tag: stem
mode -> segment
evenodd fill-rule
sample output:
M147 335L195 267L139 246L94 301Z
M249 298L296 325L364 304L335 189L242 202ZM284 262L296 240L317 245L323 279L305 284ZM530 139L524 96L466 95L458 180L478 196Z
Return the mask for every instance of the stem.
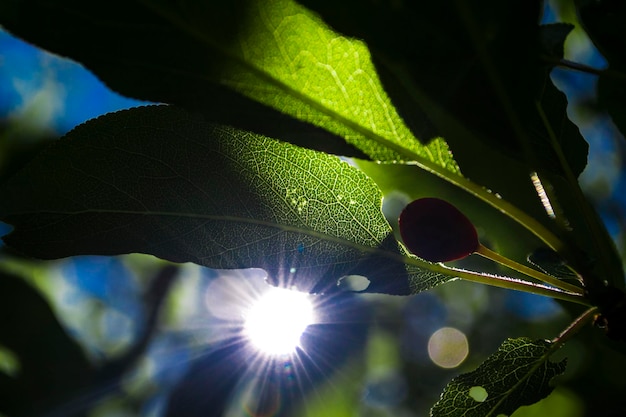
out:
M577 286L563 281L557 278L516 262L493 251L481 244L479 246L475 253L509 268L545 283L572 293L583 295L585 290Z
M617 79L626 79L626 74L612 69L600 69L584 64L565 59L558 59L548 56L542 56L543 61L551 65L573 70L597 76L605 76Z
M557 66L570 69L589 74L598 76L603 74L604 70L599 69L583 64L575 62L565 59L555 59L551 57L543 57L544 61Z
M576 334L586 325L590 322L599 311L598 307L591 307L583 313L577 318L565 329L556 337L551 342L556 346L555 350L557 349L570 339Z
M573 293L549 286L509 277L466 270L458 268L445 266L441 264L432 264L429 269L436 272L473 282L511 290L520 291L540 295L587 306L591 305L589 300L584 296L578 293ZM423 268L423 264L417 262L416 258L406 256L405 263L410 264L414 264Z
M583 296L579 294L567 292L544 285L502 276L475 272L456 268L445 267L451 271L454 271L459 278L469 281L506 289L526 292L549 297L578 304L589 306L590 302Z

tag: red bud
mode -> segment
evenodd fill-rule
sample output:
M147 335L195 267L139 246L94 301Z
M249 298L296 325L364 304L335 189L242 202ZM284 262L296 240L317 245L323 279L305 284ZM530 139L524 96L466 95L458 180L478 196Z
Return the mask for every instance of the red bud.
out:
M475 227L467 217L454 206L446 201L436 198L422 198L409 203L402 211L399 218L400 233L404 243L410 252L425 260L432 262L445 262L463 258L475 252L480 245Z

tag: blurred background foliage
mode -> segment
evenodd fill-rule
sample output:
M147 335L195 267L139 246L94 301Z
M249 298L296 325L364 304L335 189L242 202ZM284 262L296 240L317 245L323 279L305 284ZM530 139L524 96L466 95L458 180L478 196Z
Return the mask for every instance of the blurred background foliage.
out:
M2 246L0 256L0 409L7 417L25 415L110 417L114 416L209 415L246 416L425 416L450 378L475 368L508 337L554 338L572 318L559 304L550 299L457 281L412 297L347 294L327 301L318 295L317 308L327 320L306 334L302 344L312 346L310 353L293 362L283 361L258 369L236 336L241 306L236 294L258 289L263 276L257 271L215 271L188 264L174 267L148 256L97 257L89 256L46 262L24 259ZM41 149L77 125L104 113L145 104L115 95L79 65L37 49L0 31L0 181L10 175ZM626 247L625 224L626 192L625 143L609 118L595 106L595 75L555 68L552 79L569 96L569 113L590 145L589 164L579 181L596 207L624 259ZM626 408L619 394L626 386L620 370L626 367L625 357L614 352L599 333L589 329L558 353L569 358L568 368L553 395L537 404L517 410L514 417L547 416L624 415ZM579 26L570 1L553 0L546 7L544 22L563 21L577 25L566 44L566 58L601 69L606 64ZM394 213L405 197L391 194L385 208ZM601 403L616 414L596 414ZM225 278L230 283L219 290L224 297L213 296ZM0 236L10 229L0 223Z

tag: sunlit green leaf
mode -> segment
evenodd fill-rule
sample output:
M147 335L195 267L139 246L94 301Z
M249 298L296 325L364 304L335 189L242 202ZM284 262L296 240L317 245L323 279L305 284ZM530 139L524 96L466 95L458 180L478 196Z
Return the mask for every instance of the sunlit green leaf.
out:
M38 157L0 190L4 198L0 204L0 218L16 227L5 239L7 243L29 255L47 259L82 254L112 255L133 252L148 253L175 262L192 262L215 268L238 268L257 267L266 269L272 282L283 285L293 285L309 291L327 291L337 287L337 279L350 274L366 276L371 282L367 290L403 294L427 289L450 278L434 272L437 266L415 260L412 266L405 266L402 248L395 239L381 211L381 194L375 184L359 170L335 157L227 127L210 124L179 109L163 106L134 109L102 117L79 127Z
M525 337L515 339L508 339L485 361L475 371L461 375L453 379L444 390L440 399L431 410L431 417L454 417L458 416L473 417L495 417L501 415L508 416L521 406L535 403L544 398L552 391L551 380L565 371L566 361L555 363L548 360L552 351L550 342L543 340L532 340Z
M289 0L221 2L172 2L157 0L108 2L104 9L98 3L58 0L41 4L36 0L19 1L11 13L0 6L0 22L16 34L52 50L83 62L114 89L140 98L202 108L234 100L225 87L299 119L324 128L344 138L373 159L388 160L421 158L456 172L457 168L444 142L440 138L425 146L415 139L395 110L380 83L367 48L362 42L339 36L306 9Z

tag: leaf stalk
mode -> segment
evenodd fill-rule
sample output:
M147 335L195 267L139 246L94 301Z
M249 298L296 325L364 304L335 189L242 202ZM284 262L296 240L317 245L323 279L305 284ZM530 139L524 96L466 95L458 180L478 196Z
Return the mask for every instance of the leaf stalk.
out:
M430 270L476 283L484 284L500 288L525 292L549 297L586 306L591 306L590 302L586 297L577 292L571 292L550 286L500 275L477 272L449 266L440 263L438 264L431 264ZM411 264L423 267L423 262L416 257L406 256L405 261L407 264Z
M585 292L583 288L563 281L557 278L536 270L525 265L516 262L495 252L481 244L475 253L500 264L535 279L555 287L562 289L566 291L583 295Z
M556 337L551 341L555 346L555 350L560 347L569 340L575 335L594 318L599 311L599 308L594 306L588 309L578 317L565 329Z

